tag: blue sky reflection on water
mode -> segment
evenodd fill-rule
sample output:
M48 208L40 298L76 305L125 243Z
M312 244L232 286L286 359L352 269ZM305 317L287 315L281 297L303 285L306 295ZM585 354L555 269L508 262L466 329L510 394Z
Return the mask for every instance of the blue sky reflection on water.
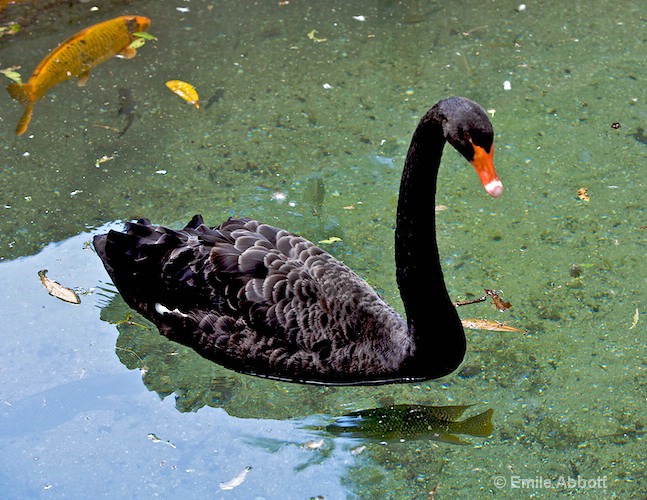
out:
M0 391L0 481L5 499L46 496L80 498L92 491L94 496L144 498L159 495L166 498L185 496L188 490L191 496L219 497L219 482L226 483L249 467L253 467L235 492L241 498L252 497L262 491L267 498L279 498L288 490L298 499L320 494L330 498L344 497L340 479L351 454L333 451L324 459L312 461L319 452L304 445L321 437L302 429L300 421L229 417L224 409L206 408L190 413L180 413L174 405L174 396L161 399L143 385L139 371L127 371L115 354L115 327L99 319L100 306L107 298L94 287L108 279L95 254L84 246L91 234L86 233L49 246L39 254L0 264L0 282L13 284L6 291L3 303L3 381ZM81 296L82 303L76 307L48 295L36 273L47 267L51 278L92 292Z

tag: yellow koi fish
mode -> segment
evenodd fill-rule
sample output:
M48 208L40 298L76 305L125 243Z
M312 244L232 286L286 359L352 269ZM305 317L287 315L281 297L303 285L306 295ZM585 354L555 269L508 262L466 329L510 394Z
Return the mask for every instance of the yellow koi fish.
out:
M10 96L25 105L25 111L16 128L16 134L21 135L26 131L32 116L34 103L44 96L50 88L73 77L79 78L78 85L83 86L87 82L90 70L116 55L129 59L136 55L136 50L129 46L135 38L134 33L145 32L150 26L150 19L142 16L121 16L89 27L72 36L62 43L40 62L27 83L23 84L13 83L7 86Z

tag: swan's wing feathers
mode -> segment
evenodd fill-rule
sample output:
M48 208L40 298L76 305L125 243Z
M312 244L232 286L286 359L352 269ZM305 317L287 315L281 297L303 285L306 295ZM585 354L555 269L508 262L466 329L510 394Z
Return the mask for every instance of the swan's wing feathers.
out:
M294 338L293 334L286 332L291 328L303 328L310 331L309 317L302 311L316 304L321 295L321 288L310 272L311 257L324 253L305 239L277 228L246 219L231 219L217 227L211 228L204 225L201 217L197 216L181 231L153 225L145 219L126 224L125 233L112 231L95 239L95 246L111 276L127 303L155 321L161 318L155 307L157 303L171 311L208 311L221 316L240 315L249 322L251 328L278 338ZM296 315L302 315L303 319L297 320Z
M235 370L286 378L295 378L309 373L311 378L320 377L333 368L329 359L335 344L344 344L347 338L357 336L347 331L353 328L352 323L339 325L337 314L342 308L332 311L328 309L321 280L326 268L331 275L336 274L331 267L350 274L348 268L302 237L255 221L236 222L231 220L217 228L229 236L215 243L210 250L209 263L205 266L206 282L219 285L217 295L226 297L226 306L217 311L190 311L190 315L196 317L197 324L174 327L174 332L183 331L188 335L197 335L196 341L203 345L207 337L214 349L202 354Z
M197 215L183 230L174 230L152 225L145 220L127 224L126 233L112 232L95 238L95 246L115 284L128 304L155 323L164 335L183 344L193 347L204 356L235 370L278 378L316 381L353 379L354 375L395 369L387 364L372 361L381 352L389 352L381 332L405 331L406 325L370 288L348 268L308 240L283 230L247 219L231 219L217 227L209 229ZM390 354L395 367L401 358ZM406 350L406 338L401 349Z
M331 368L326 362L327 353L314 351L308 352L298 348L275 336L266 336L251 328L245 319L221 315L208 311L195 310L188 314L177 311L165 311L165 322L158 325L162 333L170 339L193 347L208 359L240 372L287 380L317 380ZM185 336L189 331L192 335L190 343Z

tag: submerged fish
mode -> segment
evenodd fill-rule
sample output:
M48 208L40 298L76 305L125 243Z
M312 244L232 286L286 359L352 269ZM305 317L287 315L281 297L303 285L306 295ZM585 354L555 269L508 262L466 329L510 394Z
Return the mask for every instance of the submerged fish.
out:
M456 406L439 406L409 405L404 404L357 411L341 417L326 427L327 431L341 436L386 440L428 439L456 444L470 444L454 434L462 434L484 437L492 434L493 426L491 421L493 410L489 409L484 412L461 421L456 420L461 417L465 410L474 405Z
M126 88L118 88L119 103L118 116L126 116L126 126L118 133L119 137L123 136L132 124L136 116L137 103L131 91Z
M324 180L320 177L309 179L305 184L304 191L304 196L312 203L312 212L314 216L320 216L324 202L326 191Z
M21 135L27 130L33 111L34 103L45 95L50 88L73 77L79 77L79 85L84 85L89 77L90 70L114 56L119 55L125 58L133 58L137 51L129 45L135 38L134 33L146 31L150 26L150 19L142 16L121 16L89 27L72 36L62 43L40 62L27 83L22 84L14 83L8 85L7 89L11 97L25 105L25 111L16 128L16 134Z
M205 110L209 109L211 106L221 100L224 96L224 89L220 88L215 91L215 92L207 101L206 105L204 107Z
M635 133L630 135L639 142L643 144L647 144L647 136L644 129L640 127L638 127Z

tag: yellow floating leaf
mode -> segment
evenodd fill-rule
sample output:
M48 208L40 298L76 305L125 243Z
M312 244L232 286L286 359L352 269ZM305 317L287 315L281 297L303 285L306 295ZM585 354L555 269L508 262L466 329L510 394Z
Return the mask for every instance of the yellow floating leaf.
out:
M80 304L80 298L74 291L69 288L65 287L46 277L47 270L45 269L38 272L38 274L44 286L48 290L49 294L64 301L75 304Z
M341 238L334 236L331 237L327 239L321 240L317 243L324 244L329 244L337 242L342 241Z
M640 309L636 308L632 323L630 327L629 326L629 330L632 330L638 324L639 318L639 310Z
M112 156L108 156L104 155L103 156L95 161L95 167L99 169L99 165L105 162L113 160L116 157Z
M580 188L579 190L578 188L577 194L580 199L586 201L586 202L590 201L590 198L588 192L588 188Z
M148 40L158 40L155 36L149 33L145 32L136 32L132 34L135 38L129 45L128 47L134 49L138 49L144 45Z
M145 45L146 41L144 38L135 38L129 45L128 47L132 49L138 49Z
M320 38L316 36L317 31L318 30L314 29L307 34L308 38L318 43L327 41L327 39L325 38Z
M178 95L186 101L194 105L198 109L200 109L199 101L199 97L197 92L195 88L190 84L186 82L179 80L171 80L166 82L166 86L173 92Z
M484 319L466 319L461 321L464 328L472 329L493 331L504 332L523 332L523 330L513 327L509 326L497 321L488 320Z

